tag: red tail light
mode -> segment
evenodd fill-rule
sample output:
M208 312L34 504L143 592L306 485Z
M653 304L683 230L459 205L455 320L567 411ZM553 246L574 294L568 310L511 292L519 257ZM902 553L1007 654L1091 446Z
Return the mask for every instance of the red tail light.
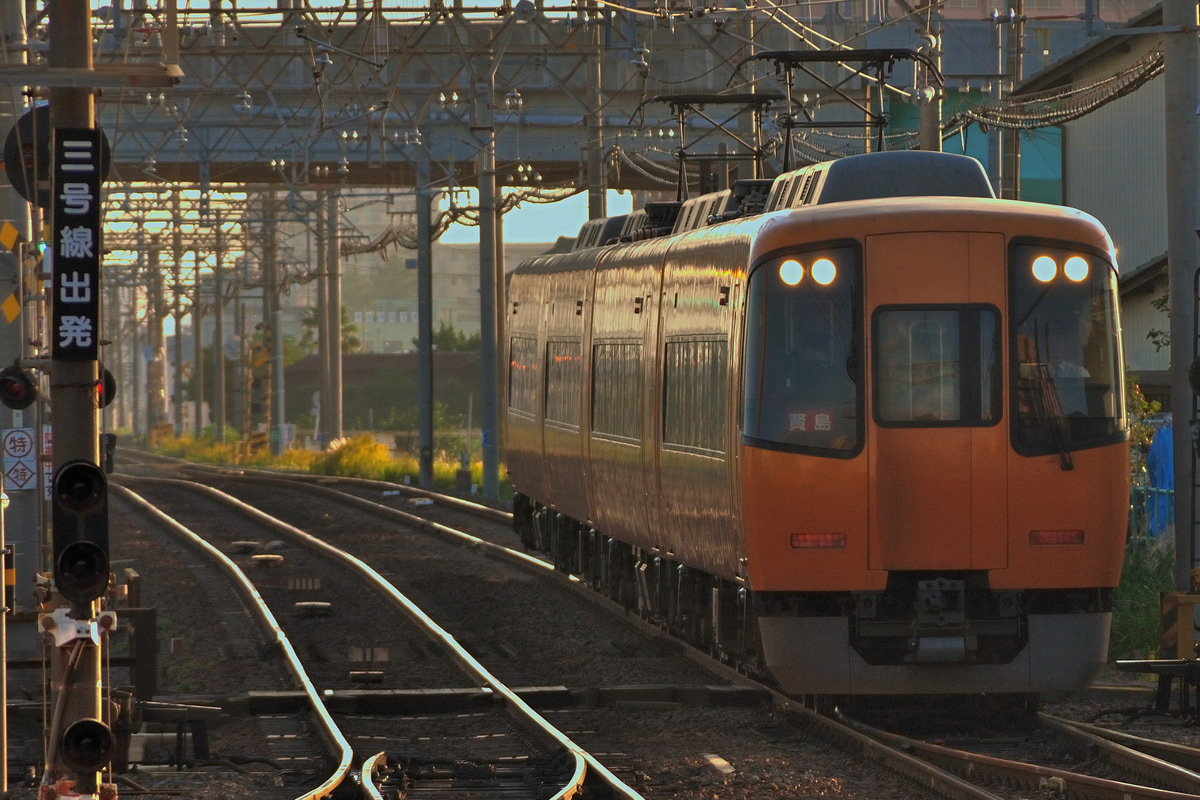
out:
M813 532L809 533L792 533L790 539L791 548L798 549L831 548L845 548L847 539L846 534L841 532Z
M1030 531L1030 545L1082 545L1085 539L1084 531L1080 529L1072 529L1070 530L1036 530Z

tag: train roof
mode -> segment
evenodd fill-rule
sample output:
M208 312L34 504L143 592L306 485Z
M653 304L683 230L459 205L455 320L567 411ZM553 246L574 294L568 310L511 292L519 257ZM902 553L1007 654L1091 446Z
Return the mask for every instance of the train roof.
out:
M863 154L803 167L771 179L736 180L731 188L678 202L653 202L630 214L589 220L581 229L572 249L578 250L687 232L729 220L790 208L866 199L939 196L996 198L982 164L968 156L926 151L891 151Z
M668 251L684 241L708 247L722 237L775 240L781 231L800 224L810 231L813 226L837 226L844 230L858 230L869 216L871 232L884 233L919 229L937 219L937 225L965 226L980 225L990 231L997 225L1012 225L1003 219L1023 219L1019 224L1029 235L1055 238L1061 236L1088 236L1083 228L1091 228L1098 237L1092 244L1113 253L1113 245L1103 225L1092 215L1074 208L1026 201L1000 200L993 197L968 197L949 195L895 196L882 203L876 198L806 206L803 214L786 208L774 213L754 214L727 221L731 227L709 230L715 223L679 231L673 235L642 239L635 251L622 249L574 250L568 253L537 256L523 263L516 272L524 274L574 271L581 269L600 269L627 264L630 259L654 258L650 251L660 248Z
M767 207L768 211L805 206L866 199L921 196L938 196L995 198L991 184L980 162L967 156L927 151L891 151L859 155L813 165L780 175L775 180Z

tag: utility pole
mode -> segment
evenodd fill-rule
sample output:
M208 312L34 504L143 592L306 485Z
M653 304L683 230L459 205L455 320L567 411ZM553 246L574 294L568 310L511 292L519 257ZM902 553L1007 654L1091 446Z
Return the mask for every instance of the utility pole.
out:
M341 438L343 434L343 389L342 385L343 363L340 240L340 230L339 211L340 193L336 188L326 191L328 299L328 316L330 329L329 344L329 358L330 390L328 398L322 398L323 407L328 402L328 425L326 429L327 442Z
M1001 181L1001 196L1006 199L1019 199L1020 195L1021 132L1019 128L1001 131L1002 154ZM1013 13L1010 19L1009 39L1006 72L1009 81L1004 94L1011 94L1013 87L1022 79L1024 46L1025 6L1024 0L1015 0Z
M176 436L183 436L183 408L184 402L183 385L184 367L183 352L183 265L184 253L182 237L182 220L180 191L176 190L173 194L172 207L172 230L173 252L172 275L172 300L174 335L173 344L174 369L173 376L173 423Z
M418 355L419 465L419 485L427 488L433 486L433 368L432 343L432 218L430 182L431 178L430 160L427 152L422 151L418 157L416 195L418 294Z
M935 82L933 72L928 65L918 62L922 81L922 95L919 99L919 148L924 151L940 152L942 148L942 116L943 88ZM923 9L925 25L920 34L925 43L923 48L926 54L939 71L941 66L941 27L937 22L936 11L933 6L927 6Z
M1197 151L1200 129L1197 118L1200 47L1197 40L1197 0L1163 0L1164 43L1165 145L1167 205L1169 308L1170 315L1174 470L1174 499L1176 542L1176 586L1181 591L1191 591L1191 570L1196 564L1196 499L1195 453L1191 428L1197 424L1196 395L1186 379L1198 353L1195 310L1200 247L1198 226L1200 222L1200 162Z
M327 239L328 228L325 191L318 191L316 201L316 250L318 281L318 299L316 312L319 374L317 428L321 450L326 450L325 443L329 441L329 400L332 380L330 369L330 337L335 329L340 336L340 328L332 329L329 300L329 280Z
M153 235L149 244L147 284L149 297L147 306L149 359L147 365L148 403L148 433L168 422L167 401L166 351L164 322L166 315L166 304L164 294L164 279L161 263L162 248L157 235Z
M218 209L215 213L215 249L214 258L215 264L214 287L214 327L213 348L215 369L214 382L214 436L216 443L224 442L224 430L226 422L226 387L225 364L225 318L224 314L225 296L224 266L225 248L222 212Z
M51 343L50 400L53 414L52 567L54 582L53 609L42 616L42 628L55 635L51 661L53 714L48 734L43 786L55 786L61 778L73 781L73 792L89 798L101 794L100 771L111 759L115 741L106 719L102 694L101 643L116 619L100 610L109 582L107 484L99 465L99 417L97 405L102 244L101 205L101 140L94 128L93 88L53 87L49 90L54 172L50 195L53 258L50 326L47 331ZM91 10L88 0L49 0L51 31L48 56L49 67L92 71ZM103 790L115 798L116 786L110 784Z
M203 327L204 307L202 294L203 286L201 279L201 252L197 249L192 249L195 271L193 285L192 317L193 353L192 390L194 402L194 436L199 440L203 434L203 416L205 388L203 353Z
M588 88L591 104L587 117L588 137L588 159L587 166L589 213L589 218L596 219L607 216L606 205L606 190L603 171L603 111L604 107L602 69L603 26L599 24L592 25L593 47L588 56Z
M495 69L498 65L492 53L488 53L486 65L474 85L473 133L481 145L476 158L479 195L480 310L482 387L481 420L483 496L491 501L498 497L499 435L497 335L498 331L496 300L497 277L495 216L496 208L495 134L493 114Z

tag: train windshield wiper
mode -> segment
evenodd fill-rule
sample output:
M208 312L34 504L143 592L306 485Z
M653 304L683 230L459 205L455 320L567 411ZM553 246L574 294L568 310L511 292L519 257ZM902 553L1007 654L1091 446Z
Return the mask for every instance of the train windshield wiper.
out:
M1073 462L1070 451L1070 432L1068 420L1063 410L1054 384L1049 373L1049 365L1040 361L1035 368L1036 386L1033 405L1039 419L1047 424L1059 453L1061 470L1073 470Z

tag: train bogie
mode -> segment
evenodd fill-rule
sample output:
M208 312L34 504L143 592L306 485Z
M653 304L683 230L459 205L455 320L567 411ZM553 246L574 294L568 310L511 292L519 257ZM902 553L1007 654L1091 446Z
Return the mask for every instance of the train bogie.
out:
M851 169L819 169L771 194L812 199L813 205L704 226L673 236L588 249L529 262L511 278L509 312L510 381L506 447L510 477L521 496L515 516L527 542L555 554L555 562L641 613L744 668L766 670L789 692L874 694L1043 691L1083 685L1105 661L1112 589L1119 580L1127 489L1127 442L1113 252L1103 228L1080 212L977 197L910 197L824 202L847 192L830 183L839 175L862 175L860 162ZM869 163L908 165L915 160L886 158Z

